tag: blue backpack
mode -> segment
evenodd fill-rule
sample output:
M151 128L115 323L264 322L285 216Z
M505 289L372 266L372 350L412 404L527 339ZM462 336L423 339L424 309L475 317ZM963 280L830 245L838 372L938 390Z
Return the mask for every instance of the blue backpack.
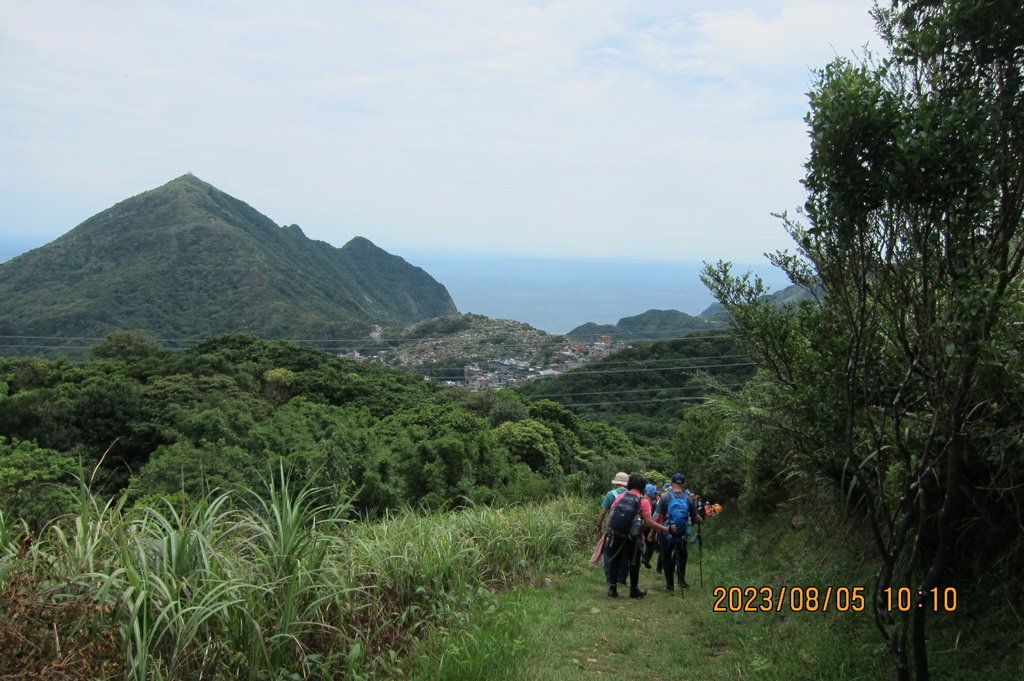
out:
M672 533L674 537L687 537L689 533L689 522L691 502L689 494L684 493L680 496L675 493L670 493L667 508L667 523L675 525L675 529Z

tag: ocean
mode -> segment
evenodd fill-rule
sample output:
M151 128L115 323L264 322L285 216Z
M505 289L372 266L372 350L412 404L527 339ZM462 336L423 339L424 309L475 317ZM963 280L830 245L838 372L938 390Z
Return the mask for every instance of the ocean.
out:
M504 253L413 251L394 249L394 253L424 270L446 286L460 311L478 313L492 318L513 319L551 333L560 334L586 323L613 324L622 318L636 315L651 309L674 309L696 316L714 302L710 293L698 279L703 263L605 258L552 258ZM734 264L735 272L756 271L773 291L790 284L784 274L765 262L758 264ZM0 263L39 245L7 237L0 241Z
M514 319L550 333L565 333L587 322L606 324L653 309L674 309L696 316L715 301L698 276L703 267L701 262L634 261L611 259L552 259L504 254L429 254L395 251L410 263L422 268L447 287L460 312L473 312L493 318ZM734 272L756 271L773 292L790 284L783 273L765 262L761 264L734 264Z

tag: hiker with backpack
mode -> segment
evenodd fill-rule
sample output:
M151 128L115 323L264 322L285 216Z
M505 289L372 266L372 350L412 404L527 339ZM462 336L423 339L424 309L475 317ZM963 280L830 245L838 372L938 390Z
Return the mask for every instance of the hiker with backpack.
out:
M629 598L643 598L647 592L639 587L640 550L643 542L642 533L645 527L667 533L668 527L658 523L653 519L650 501L643 493L647 482L643 476L635 474L629 477L626 485L627 491L616 498L611 507L606 538L605 552L611 552L611 564L606 578L608 583L608 597L618 598L617 584L618 580L612 579L612 575L618 576L624 565L628 566L630 581Z
M666 591L673 592L676 577L681 588L689 588L685 578L688 555L687 549L690 525L703 523L703 518L698 509L693 495L686 490L686 476L680 472L672 475L670 491L662 496L654 515L656 521L664 523L669 529L662 537L662 565L666 581Z
M608 549L607 542L608 538L603 534L606 530L605 521L614 502L620 495L625 493L629 477L625 472L619 471L610 482L615 486L603 497L602 506L597 521L596 531L601 537L599 545L599 549L603 551L604 569L606 581L611 582L611 574L610 570L612 553ZM625 584L628 576L628 566L622 565L617 577L617 583Z
M660 548L660 535L655 529L646 529L644 532L644 544L641 562L647 569L651 568L650 560L654 552ZM650 483L645 486L645 494L650 503L652 509L656 508L661 496L658 487Z

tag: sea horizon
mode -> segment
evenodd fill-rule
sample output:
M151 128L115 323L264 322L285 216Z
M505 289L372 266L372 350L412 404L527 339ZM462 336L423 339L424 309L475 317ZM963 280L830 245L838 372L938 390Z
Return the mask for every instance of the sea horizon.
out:
M499 252L434 251L426 252L396 248L389 251L425 271L446 287L460 312L480 314L491 318L516 320L552 334L564 334L585 323L616 324L621 318L634 316L652 309L675 310L697 316L715 301L698 277L705 264L699 261L597 257L567 257ZM765 261L761 263L733 263L734 271L740 273L750 270L761 276L772 292L790 284L783 273ZM9 238L0 241L0 264L42 245L33 240Z
M460 312L481 314L491 318L514 319L552 334L563 334L585 323L614 324L624 317L631 317L652 309L672 309L697 316L716 300L699 279L704 262L639 259L552 257L498 253L432 252L428 255L396 249L394 253L424 270L447 288ZM736 273L754 271L773 292L790 284L785 274L766 261L762 264L734 262L733 268Z

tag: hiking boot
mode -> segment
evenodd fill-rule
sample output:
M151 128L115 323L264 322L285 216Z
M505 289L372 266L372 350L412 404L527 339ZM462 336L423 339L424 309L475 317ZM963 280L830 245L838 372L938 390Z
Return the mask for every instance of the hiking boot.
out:
M619 596L616 585L610 585L608 589L608 597L613 598L618 598Z
M651 565L650 562L645 560L642 563L646 569L651 569Z
M643 589L640 588L630 589L629 597L635 599L639 599L644 598L647 592Z
M689 588L690 586L684 579L681 583L681 587L684 588Z
M668 592L674 592L674 585L669 584L668 586L667 584L665 591Z

